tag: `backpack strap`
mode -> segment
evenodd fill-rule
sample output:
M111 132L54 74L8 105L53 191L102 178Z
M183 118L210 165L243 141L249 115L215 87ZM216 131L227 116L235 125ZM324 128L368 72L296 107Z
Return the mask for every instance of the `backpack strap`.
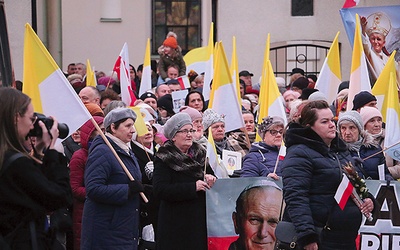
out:
M0 177L1 175L11 164L12 163L16 160L20 158L26 156L23 153L19 152L13 154L5 161L4 161L3 165L0 171Z

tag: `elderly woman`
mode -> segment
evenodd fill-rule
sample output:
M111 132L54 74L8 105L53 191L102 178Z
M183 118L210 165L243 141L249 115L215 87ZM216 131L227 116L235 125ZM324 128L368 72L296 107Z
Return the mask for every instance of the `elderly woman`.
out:
M90 147L85 172L86 199L83 213L82 226L81 249L115 249L116 247L120 249L138 249L139 223L139 210L140 198L139 193L145 191L140 181L142 177L140 169L137 160L130 147L130 142L135 131L134 124L137 115L130 108L116 108L108 113L104 120L104 126L106 130L106 137L134 179L135 180L131 181L115 156L102 138L98 136L94 139Z
M155 196L160 200L160 204L156 243L159 250L168 249L207 249L206 205L205 202L205 191L213 186L216 179L213 175L204 173L206 151L202 146L193 141L193 135L194 131L190 115L183 113L179 113L170 118L164 126L164 134L169 140L160 148L156 154L154 162L155 167L154 172L153 181Z
M249 153L244 157L242 167L241 177L251 177L266 176L278 180L281 173L280 169L281 161L278 161L279 150L282 142L284 125L284 121L281 117L275 116L271 117L269 116L264 118L262 123L258 125L258 132L263 141L261 142L252 144L252 146Z
M301 112L301 117L298 122L294 122L289 125L285 135L285 144L288 150L282 165L282 171L284 198L286 205L284 219L293 222L297 236L298 249L356 249L355 241L362 219L362 214L373 210L373 201L369 198L365 198L360 210L352 199L348 200L343 210L339 206L334 198L336 192L341 181L343 172L341 166L350 162L354 162L344 143L337 135L332 113L327 102L323 101L312 101L306 103ZM323 230L320 236L315 229L329 226L329 230Z
M376 143L383 147L385 135L385 131L382 127L383 122L382 121L382 114L377 108L365 106L365 107L361 108L360 113L363 121L363 125L366 132L372 135L373 138ZM400 166L399 162L395 160L386 154L385 157L387 167L392 176L396 179L400 178Z
M211 109L207 109L203 115L203 122L204 130L208 138L208 129L211 128L211 134L213 138L215 145L217 154L222 156L223 150L235 151L241 153L244 158L246 151L241 147L248 144L244 140L238 141L239 137L230 136L228 140L225 134L225 120L223 116L217 113Z
M202 113L201 113L197 110L191 107L187 106L184 106L180 108L180 112L189 114L190 118L191 117L193 128L197 132L194 132L193 136L193 140L198 143L205 147L206 147L207 143L208 142L206 137L204 136L202 120Z
M380 145L375 142L374 141L372 136L364 131L363 127L363 123L362 119L360 115L357 111L352 110L340 114L339 116L338 125L339 135L343 141L347 144L352 156L361 158L361 160L367 157L376 154L375 156L363 161L361 165L357 164L357 170L360 176L366 179L370 179L379 180L378 166L385 163L385 159ZM385 165L385 179L388 180L393 180L393 179ZM375 153L381 152L378 154Z

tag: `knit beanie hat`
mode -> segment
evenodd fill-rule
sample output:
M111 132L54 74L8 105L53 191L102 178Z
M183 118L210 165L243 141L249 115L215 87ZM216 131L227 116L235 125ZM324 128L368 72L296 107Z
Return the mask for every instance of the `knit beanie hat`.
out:
M378 109L373 107L365 106L360 109L360 114L362 118L363 122L363 126L365 127L365 126L369 120L375 117L379 117L382 118L382 114L381 113Z
M283 98L285 99L289 96L291 95L295 98L293 99L298 99L300 97L300 93L296 91L290 90L288 90L283 93Z
M136 113L132 110L129 108L117 108L112 110L106 115L106 116L104 120L104 125L106 129L113 123L117 122L126 118L130 118L134 121L136 121Z
M192 121L189 115L185 113L179 113L174 115L169 119L168 119L163 128L163 132L166 138L171 139L175 136L178 131L185 125L190 124L192 124Z
M307 87L309 83L308 79L304 77L300 77L292 83L292 88L295 87L296 87L302 90L306 88L307 88Z
M183 106L180 108L180 112L182 113L186 113L190 116L192 121L196 120L197 119L202 118L202 114L197 110L191 107L187 106Z
M262 141L264 137L266 132L274 125L280 125L284 126L284 119L278 116L268 116L262 119L263 120L262 123L256 125L258 134L259 134L262 139Z
M367 91L362 91L354 96L353 103L353 110L356 110L362 107L366 104L372 101L377 101L376 97L369 92Z
M103 111L97 104L93 103L86 103L84 104L87 109L92 116L99 116L103 117L105 116Z
M327 98L325 94L319 91L312 93L308 98L309 101L313 101L322 100L328 102Z
M171 94L167 94L161 97L157 100L157 106L165 110L170 114L175 114L175 112L173 110L172 98Z
M222 122L225 123L224 116L220 115L213 110L212 109L208 109L204 111L203 116L203 122L202 122L204 127L203 130L206 131L207 131L209 127L213 124L218 122Z
M172 36L167 37L164 41L163 44L165 46L172 47L170 48L175 49L179 46L178 45L176 38Z
M157 98L153 93L149 92L146 92L142 94L139 99L143 100L143 101L148 98L152 98L156 100L157 102Z
M348 89L349 87L349 81L344 81L339 84L337 93L341 92L343 89Z
M352 111L348 111L339 114L338 127L340 132L340 127L343 122L350 122L354 123L357 127L360 134L363 130L364 132L363 125L363 121L361 116L357 111L351 110Z

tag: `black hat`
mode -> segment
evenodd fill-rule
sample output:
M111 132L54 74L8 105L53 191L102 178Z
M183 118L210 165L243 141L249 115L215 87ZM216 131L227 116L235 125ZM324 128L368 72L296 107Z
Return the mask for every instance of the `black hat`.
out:
M304 77L299 77L299 78L295 80L292 84L292 88L295 87L297 87L299 89L303 89L307 88L307 87L309 83L308 79Z
M316 84L317 80L317 76L313 74L309 75L307 75L307 78L311 78Z
M249 76L253 77L254 76L253 73L248 72L250 71L244 70L239 73L239 77L242 76Z
M143 93L140 97L140 99L144 101L144 100L148 98L152 98L156 100L157 102L157 98L153 93L147 92Z
M337 93L338 93L342 90L344 89L348 89L349 87L349 81L343 81L343 83L342 81L338 87L338 89Z
M377 101L376 97L369 92L367 91L362 91L354 96L353 103L353 110L356 110L362 107L366 104L372 101Z
M170 114L175 114L174 110L173 112L173 107L172 98L171 94L167 94L161 97L157 100L157 106L165 110Z
M309 96L313 93L318 91L318 89L308 88L306 88L302 90L302 93L300 97L299 98L299 99L304 100L308 100Z
M290 74L291 75L295 74L296 73L300 73L302 75L306 74L305 73L303 69L299 68L293 68Z

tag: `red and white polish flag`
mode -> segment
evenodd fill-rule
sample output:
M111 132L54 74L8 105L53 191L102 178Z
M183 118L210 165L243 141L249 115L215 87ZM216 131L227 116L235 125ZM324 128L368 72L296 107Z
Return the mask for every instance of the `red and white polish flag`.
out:
M341 182L339 185L334 197L338 204L341 209L343 210L354 188L353 186L346 175L343 172L343 177Z
M181 76L176 79L179 83L182 90L189 88L190 88L190 83L189 79L187 75L182 75L184 76Z

